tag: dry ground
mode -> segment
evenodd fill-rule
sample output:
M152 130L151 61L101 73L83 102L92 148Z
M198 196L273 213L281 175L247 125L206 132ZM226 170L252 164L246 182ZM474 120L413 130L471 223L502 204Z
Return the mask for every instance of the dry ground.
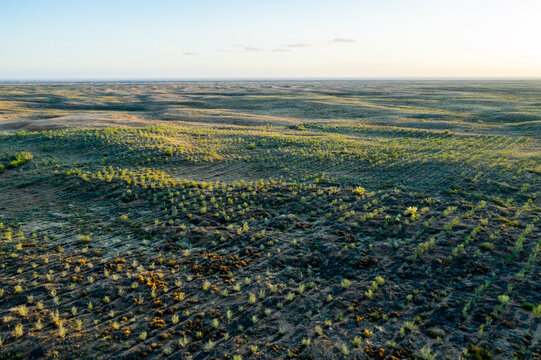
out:
M287 359L541 359L540 158L541 82L307 82L33 83L0 85L0 282L0 359L82 358L95 359Z

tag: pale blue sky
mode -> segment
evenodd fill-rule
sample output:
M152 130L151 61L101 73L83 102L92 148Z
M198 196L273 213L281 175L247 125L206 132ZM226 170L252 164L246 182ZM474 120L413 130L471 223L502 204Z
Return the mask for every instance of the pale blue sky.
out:
M98 0L89 1L75 0L0 0L0 79L93 78L178 78L347 77L541 77L541 0L458 0L450 1L428 0L336 0L332 1L304 0L213 0L176 1Z

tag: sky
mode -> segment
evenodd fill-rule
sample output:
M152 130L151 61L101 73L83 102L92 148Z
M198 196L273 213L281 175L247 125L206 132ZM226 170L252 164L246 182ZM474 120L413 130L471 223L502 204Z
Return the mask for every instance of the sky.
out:
M0 0L0 79L188 79L225 78L319 78L498 77L541 78L541 0L327 0L196 0L190 1L176 0L91 0Z

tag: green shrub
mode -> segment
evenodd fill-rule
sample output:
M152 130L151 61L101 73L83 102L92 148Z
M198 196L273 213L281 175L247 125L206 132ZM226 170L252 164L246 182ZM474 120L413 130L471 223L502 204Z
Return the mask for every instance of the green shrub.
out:
M486 243L481 244L481 247L485 250L489 251L492 250L493 246L493 244L489 242L484 242Z
M33 155L31 153L27 152L22 152L20 153L15 155L11 157L12 161L9 163L8 168L13 168L20 167L31 161L33 159Z

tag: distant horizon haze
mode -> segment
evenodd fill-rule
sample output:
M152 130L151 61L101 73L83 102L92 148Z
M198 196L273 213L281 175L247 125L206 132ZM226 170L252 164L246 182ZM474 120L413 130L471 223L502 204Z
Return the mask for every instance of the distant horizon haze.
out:
M221 78L217 77L199 78L155 78L151 77L145 78L132 78L128 77L122 78L103 78L99 77L93 78L79 78L75 77L55 78L8 78L4 79L0 78L0 83L66 83L73 82L77 83L92 82L102 82L106 83L123 82L267 82L290 82L331 81L382 81L380 82L423 81L450 81L465 82L470 81L489 82L534 81L541 81L541 76L536 77L462 77L455 77L323 77L319 78L315 77L243 77L225 77Z

